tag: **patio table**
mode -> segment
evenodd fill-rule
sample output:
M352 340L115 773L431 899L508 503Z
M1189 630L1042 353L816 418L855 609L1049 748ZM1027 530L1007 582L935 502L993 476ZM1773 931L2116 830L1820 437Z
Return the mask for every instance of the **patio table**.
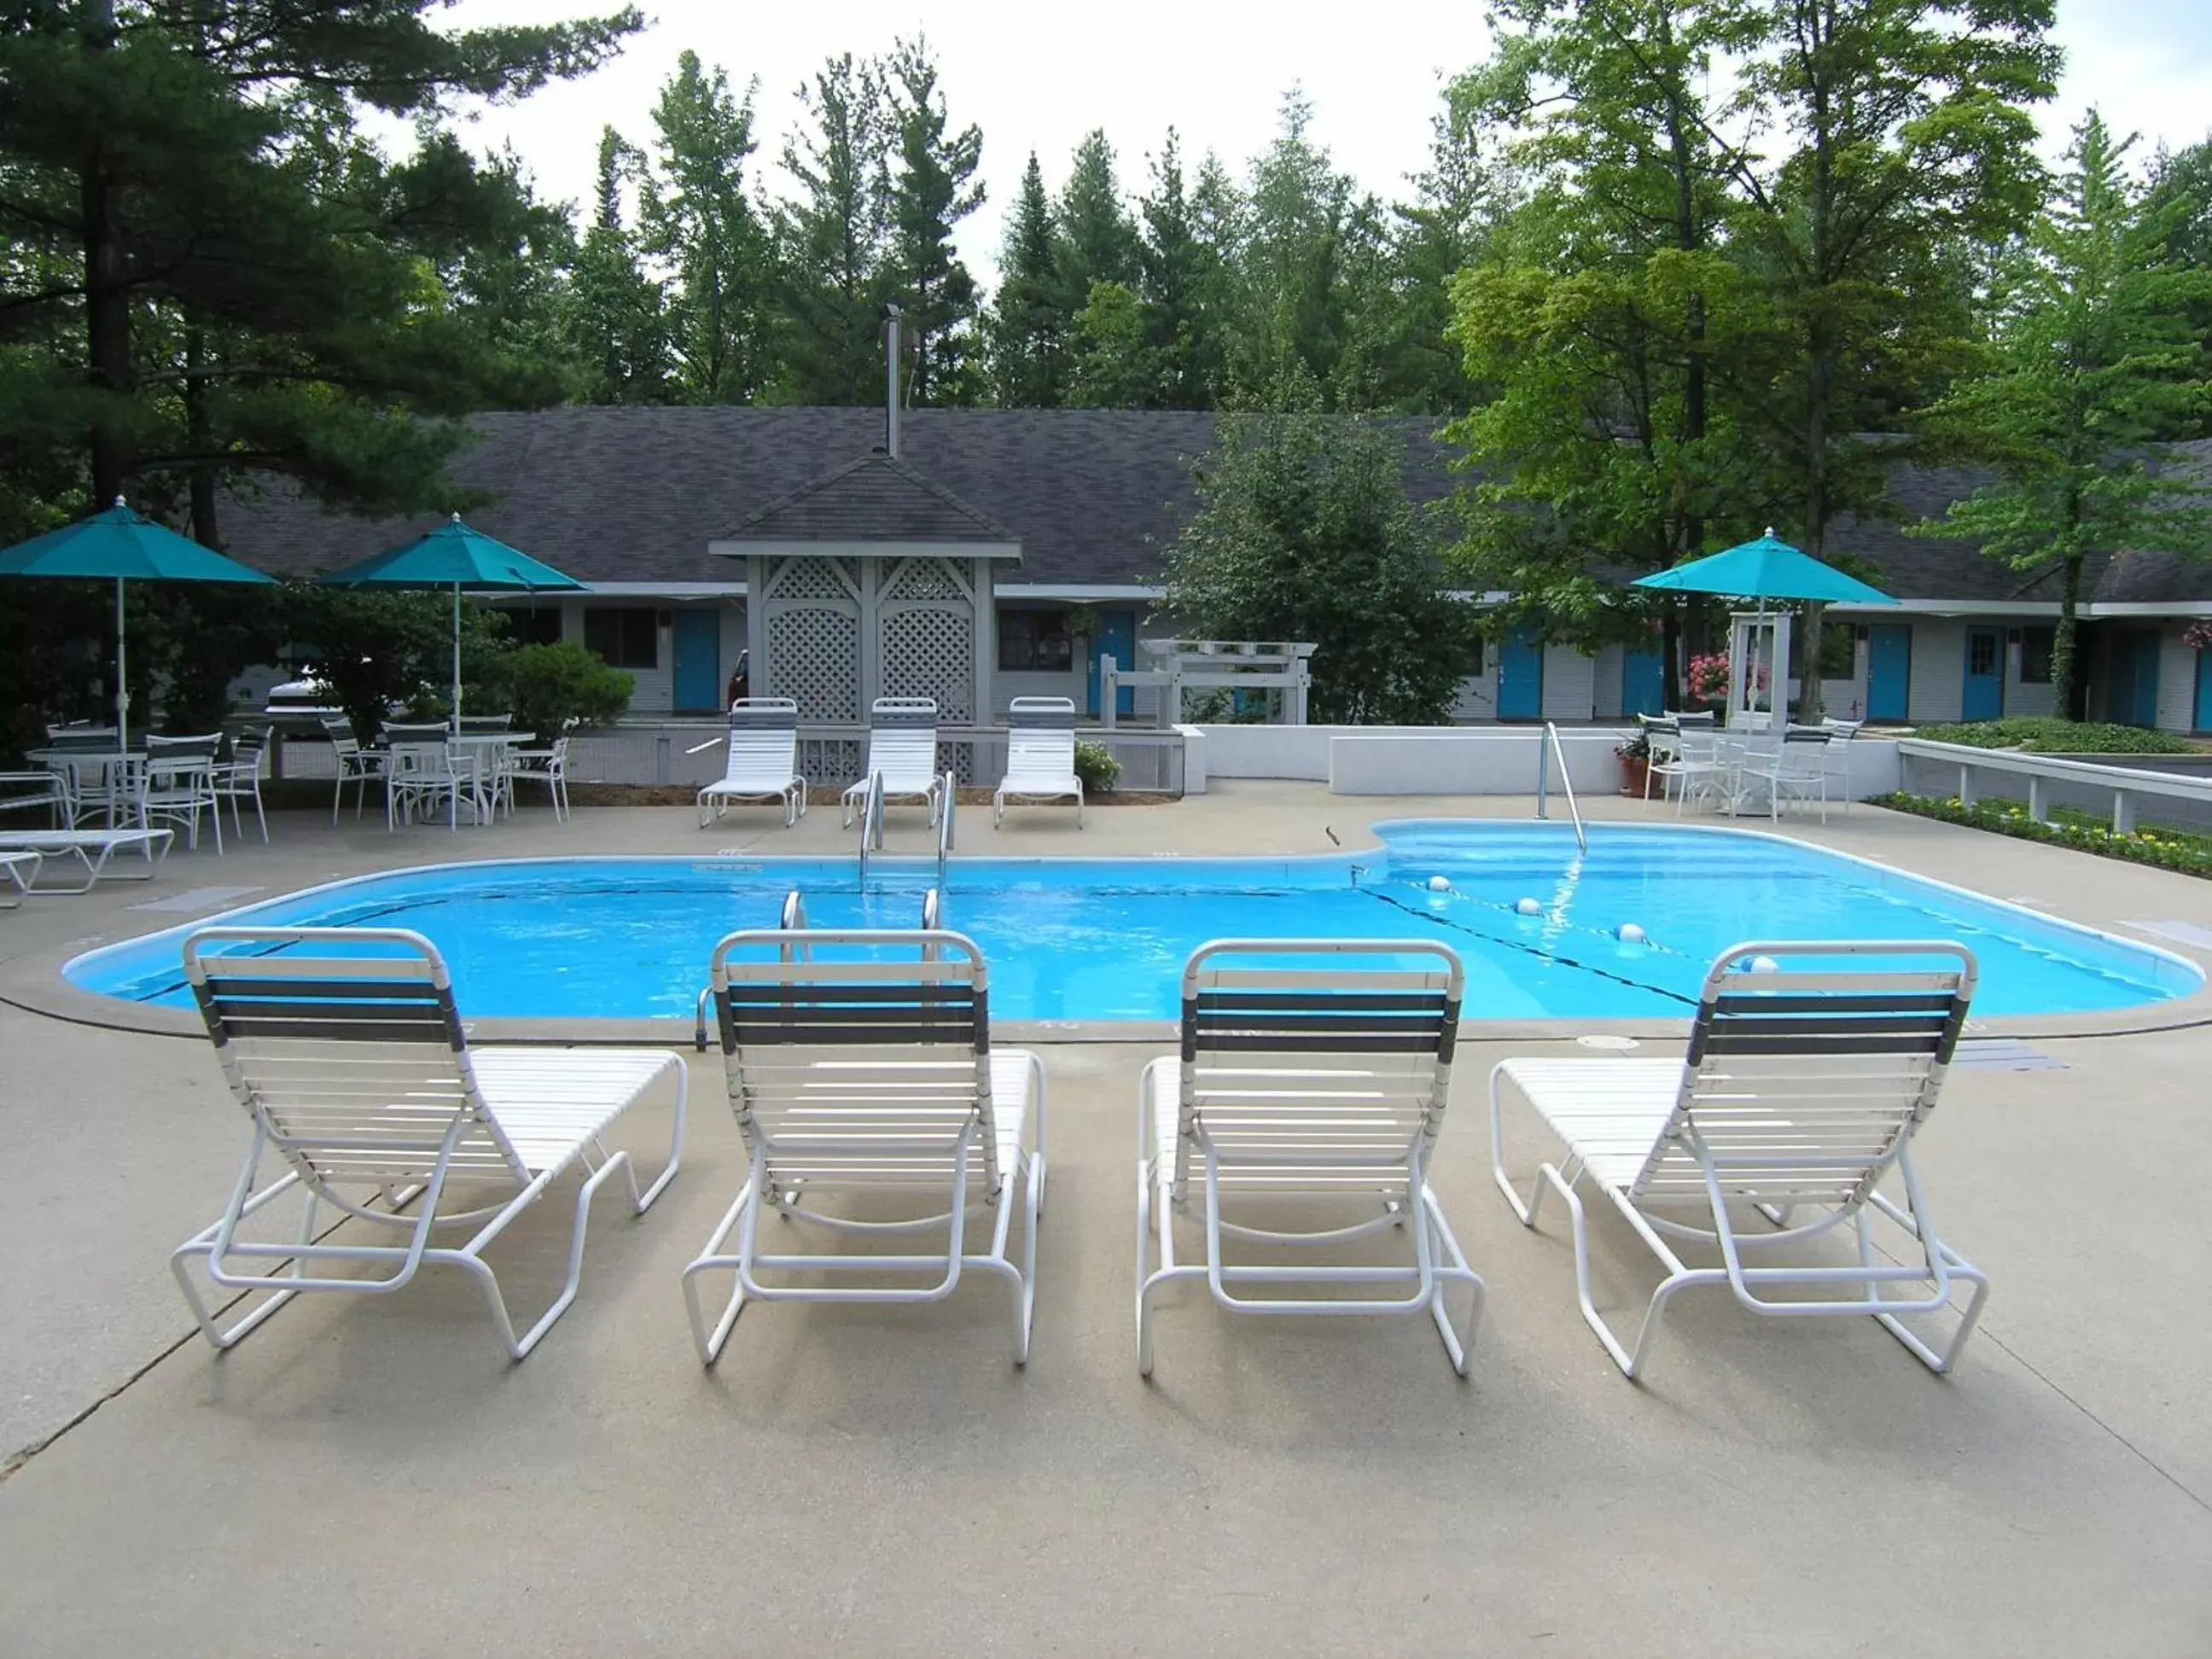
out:
M28 759L64 780L71 799L71 823L81 822L88 812L85 804L89 793L102 798L105 821L112 829L136 816L131 806L139 794L148 755L143 750L107 750L71 748L36 748L27 752ZM87 778L97 768L97 781L88 792Z

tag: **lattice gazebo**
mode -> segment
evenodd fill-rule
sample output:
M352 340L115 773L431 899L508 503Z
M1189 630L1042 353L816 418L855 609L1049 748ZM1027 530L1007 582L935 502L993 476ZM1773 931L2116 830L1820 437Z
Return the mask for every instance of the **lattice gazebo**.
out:
M755 695L791 697L806 725L851 727L865 725L870 703L879 696L935 698L945 728L974 727L990 720L990 669L994 659L993 580L998 564L1020 559L1020 541L1012 532L888 453L878 450L771 502L708 544L712 552L745 559L751 690ZM858 771L856 748L848 765Z

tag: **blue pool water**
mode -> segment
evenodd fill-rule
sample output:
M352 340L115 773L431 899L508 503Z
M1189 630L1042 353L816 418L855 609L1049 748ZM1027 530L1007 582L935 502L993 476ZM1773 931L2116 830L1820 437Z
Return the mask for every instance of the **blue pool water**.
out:
M1595 825L1583 856L1564 825L1406 820L1376 826L1382 851L1306 859L955 860L945 898L944 923L975 939L990 964L994 1015L1004 1019L1172 1019L1182 963L1198 944L1220 936L1438 937L1467 960L1469 1018L1616 1019L1685 1015L1715 954L1746 939L1942 938L1966 943L1980 960L1979 1013L2023 1014L2108 1010L2154 1003L2195 991L2202 975L2180 958L1801 844L1740 831ZM228 914L222 922L410 927L431 938L449 962L463 1012L483 1017L690 1017L715 942L731 930L775 927L787 890L801 889L813 927L914 927L934 866L879 865L858 892L851 860L708 858L495 861L393 872L305 891ZM179 951L189 926L79 957L64 971L80 988L125 1000L188 1007ZM1633 921L1650 943L1622 944L1617 930ZM1516 914L1522 898L1538 900L1540 915Z

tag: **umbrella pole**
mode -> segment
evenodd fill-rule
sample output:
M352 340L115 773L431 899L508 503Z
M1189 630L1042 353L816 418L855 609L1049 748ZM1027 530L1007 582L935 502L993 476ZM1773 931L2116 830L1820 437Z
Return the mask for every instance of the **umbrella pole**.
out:
M461 586L457 582L453 587L453 632L452 714L453 730L458 735L461 712Z
M128 700L126 629L125 604L125 580L119 577L116 580L117 662L118 683L116 698L118 752L128 752Z

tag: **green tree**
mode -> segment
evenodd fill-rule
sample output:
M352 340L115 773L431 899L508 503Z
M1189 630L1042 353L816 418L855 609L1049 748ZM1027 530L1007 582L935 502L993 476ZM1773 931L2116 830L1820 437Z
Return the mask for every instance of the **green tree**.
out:
M1162 371L1157 353L1148 342L1144 305L1132 289L1120 283L1100 281L1092 284L1086 304L1074 319L1073 335L1073 371L1066 401L1071 406L1127 409L1152 407L1157 404Z
M1139 276L1140 239L1122 197L1116 173L1115 150L1102 129L1085 134L1073 154L1069 176L1054 207L1057 269L1065 307L1071 314L1086 305L1095 283L1112 283L1133 289Z
M1445 592L1432 528L1406 499L1398 443L1389 431L1345 417L1299 414L1230 417L1222 423L1219 448L1194 466L1200 506L1166 558L1166 606L1209 637L1314 641L1310 714L1319 722L1425 725L1445 719L1469 662L1470 609Z
M2166 252L2178 264L2197 270L2212 271L2212 137L2177 152L2161 152L2154 161L2145 209L2169 224L2166 237ZM2200 345L2203 378L2212 379L2212 303L2200 300L2188 302L2188 316ZM2212 414L2198 424L2197 435L2212 436Z
M1771 367L1742 390L1798 479L1796 534L1808 553L1825 557L1832 524L1847 510L1878 511L1894 448L1865 434L1896 430L1899 415L1963 363L1971 330L1962 251L2002 243L2036 212L2043 181L2028 105L2052 94L2059 53L2049 40L2053 0L1727 0L1719 15L1741 64L1732 112L1751 136L1724 145L1734 198L1730 228L1747 270L1755 259L1778 320ZM1803 716L1817 718L1820 677L1807 655ZM1818 608L1803 631L1806 653L1818 650Z
M745 190L744 165L756 149L752 87L741 101L732 94L724 70L706 73L696 52L684 52L655 107L657 165L641 195L647 249L677 274L672 322L683 400L702 404L750 403L774 375L768 238Z
M1054 408L1065 402L1070 319L1060 303L1050 207L1036 153L1031 152L1008 223L1001 259L1001 281L988 321L994 402L1006 408Z
M2123 167L2131 140L2116 141L2094 108L2076 128L2057 197L2001 275L1993 353L1987 371L1962 383L1932 417L1994 460L2002 477L1915 531L1918 534L1979 538L1984 552L2021 569L2057 568L2062 586L2051 669L2056 711L2069 719L2075 710L2076 616L2084 560L2093 552L2152 548L2203 557L2212 554L2212 518L2203 477L2177 467L2161 440L2195 428L2212 406L2188 309L2212 300L2212 270L2192 267L2176 256L2172 233L2187 204L2173 198L2149 210Z
M569 288L568 330L579 361L579 396L586 404L659 404L671 401L669 322L663 289L642 269L636 239L623 224L623 190L639 158L611 125L603 129L599 150L594 219L578 252Z
M972 180L981 161L981 134L973 125L951 134L947 107L926 41L897 43L888 71L897 161L890 188L890 270L910 330L911 367L904 392L916 405L972 403L979 389L971 363L981 290L952 247L955 228L983 203L984 190Z
M1147 339L1158 360L1158 399L1163 408L1203 409L1215 407L1224 378L1224 350L1221 325L1225 264L1218 226L1235 202L1235 188L1214 159L1207 157L1197 188L1186 193L1177 134L1170 128L1160 153L1151 161L1152 188L1138 204L1142 226L1139 253Z
M875 401L883 381L879 311L889 294L890 177L887 151L890 131L880 66L848 53L830 60L798 95L811 130L787 139L782 160L799 193L775 209L780 307L785 329L781 377L771 392L777 401L811 404L859 404Z
M434 481L446 447L417 426L417 416L465 408L501 368L497 346L437 288L437 254L503 192L430 125L456 97L519 97L550 78L588 72L641 24L635 10L573 23L442 32L426 19L430 0L365 0L339 9L264 5L185 9L137 0L36 8L0 37L0 240L37 248L38 285L0 295L0 328L9 338L58 335L62 315L77 340L68 356L4 364L29 380L0 394L0 407L81 432L89 493L102 500L138 485L149 471L289 471L323 495L359 505L414 502ZM368 106L426 123L413 161L390 167L351 131L351 112ZM180 387L200 401L196 422Z

